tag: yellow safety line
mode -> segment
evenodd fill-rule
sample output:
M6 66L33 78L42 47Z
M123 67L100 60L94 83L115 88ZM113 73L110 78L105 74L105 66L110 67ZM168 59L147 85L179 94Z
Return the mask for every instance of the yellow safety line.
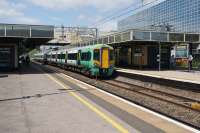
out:
M119 131L119 132L124 133L129 133L129 131L123 127L123 126L119 124L111 118L104 113L102 112L93 105L87 101L82 98L74 92L69 92L69 94L70 94L86 106L101 117L102 118L109 123ZM67 85L65 85L53 77L48 74L47 75L48 77L55 82L61 86L65 89L69 89L65 86Z

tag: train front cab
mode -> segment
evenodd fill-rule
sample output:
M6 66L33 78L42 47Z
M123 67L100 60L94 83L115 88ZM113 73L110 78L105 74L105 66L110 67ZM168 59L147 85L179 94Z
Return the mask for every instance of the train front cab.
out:
M92 75L103 76L103 77L107 77L111 76L114 70L114 58L113 49L112 49L108 47L103 47L100 49L94 49L94 54L93 58L95 71L94 69Z

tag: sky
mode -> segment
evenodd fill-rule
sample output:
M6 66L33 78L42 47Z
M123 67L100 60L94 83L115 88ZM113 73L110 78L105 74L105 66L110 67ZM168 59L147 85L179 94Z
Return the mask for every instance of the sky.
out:
M117 30L117 22L120 18L115 19L106 23L98 25L94 25L102 19L118 11L128 7L134 8L141 4L141 0L0 0L0 23L23 24L39 24L59 26L63 25L66 26L73 26L92 27L96 27L103 31Z

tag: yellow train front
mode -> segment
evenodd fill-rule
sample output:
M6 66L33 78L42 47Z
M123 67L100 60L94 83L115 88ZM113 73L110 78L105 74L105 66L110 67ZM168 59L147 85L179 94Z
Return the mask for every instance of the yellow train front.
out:
M91 73L93 75L105 77L109 77L113 74L114 70L114 51L112 47L108 45L103 44L100 44L95 46L93 48L92 46L93 55L93 59Z

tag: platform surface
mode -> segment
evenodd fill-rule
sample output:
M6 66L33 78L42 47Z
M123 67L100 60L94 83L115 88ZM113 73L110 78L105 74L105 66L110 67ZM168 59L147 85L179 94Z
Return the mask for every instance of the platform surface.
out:
M127 131L131 133L161 133L165 132L188 133L192 131L181 126L159 117L143 110L135 107L121 100L86 85L70 78L60 73L47 73L43 71L37 66L32 66L24 69L20 72L5 74L7 73L1 74L0 81L0 132L5 133L95 133L115 133Z
M165 79L173 80L178 81L187 82L191 83L200 84L200 71L193 71L187 72L189 71L172 70L159 71L153 70L139 70L131 69L117 68L117 71L126 73L130 73L146 76L158 78Z

